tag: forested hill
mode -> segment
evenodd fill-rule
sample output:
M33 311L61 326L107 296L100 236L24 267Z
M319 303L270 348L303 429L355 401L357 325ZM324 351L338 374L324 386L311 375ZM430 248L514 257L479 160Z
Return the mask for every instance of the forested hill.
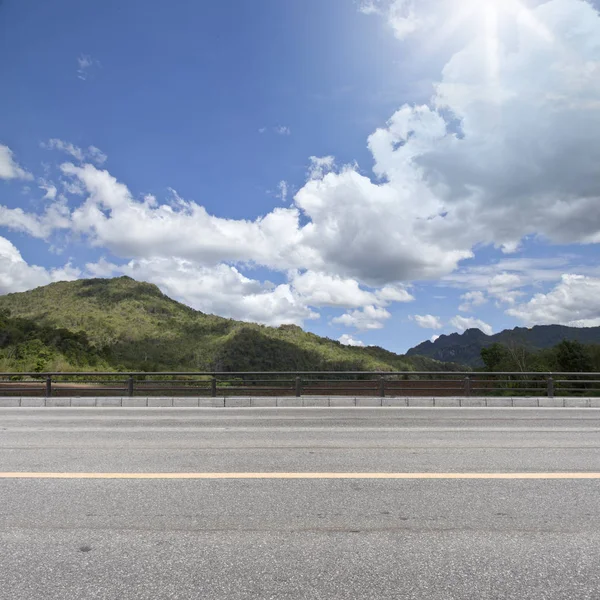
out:
M600 344L600 327L584 328L577 328L558 325L545 325L529 328L516 328L509 330L504 330L494 335L488 336L478 329L470 329L461 334L455 333L448 335L442 335L434 342L426 341L409 350L405 356L409 357L419 355L442 361L453 361L475 367L482 366L481 349L495 343L499 343L505 346L520 346L532 351L550 348L555 346L564 340L578 341L583 344Z
M460 368L456 365L445 365L428 358L400 356L377 347L347 347L336 341L305 332L297 326L287 325L275 328L232 320L196 311L166 296L154 285L121 277L112 279L94 279L55 283L26 292L0 296L0 371L123 370L149 371L188 370L218 370L222 371L271 370L448 370Z

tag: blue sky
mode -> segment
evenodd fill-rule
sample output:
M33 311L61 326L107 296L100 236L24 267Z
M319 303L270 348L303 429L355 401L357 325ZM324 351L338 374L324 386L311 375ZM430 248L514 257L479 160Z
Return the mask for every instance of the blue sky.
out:
M578 0L482 2L443 0L280 0L165 3L141 0L24 2L0 2L0 73L5 91L0 98L0 293L20 291L65 278L127 275L154 282L169 295L203 311L275 325L291 321L319 334L351 343L376 344L400 352L432 336L477 326L488 332L510 327L555 322L583 326L600 325L598 250L600 239L600 149L600 20L595 3Z

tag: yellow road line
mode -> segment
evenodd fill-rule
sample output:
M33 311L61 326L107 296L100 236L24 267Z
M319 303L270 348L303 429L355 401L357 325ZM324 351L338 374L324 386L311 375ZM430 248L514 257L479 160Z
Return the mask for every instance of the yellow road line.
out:
M480 473L472 472L460 473L426 472L422 473L400 472L373 472L369 473L337 472L193 472L133 473L39 472L0 472L0 479L384 479L410 480L429 479L536 479L540 480L553 479L600 479L600 472L522 472Z

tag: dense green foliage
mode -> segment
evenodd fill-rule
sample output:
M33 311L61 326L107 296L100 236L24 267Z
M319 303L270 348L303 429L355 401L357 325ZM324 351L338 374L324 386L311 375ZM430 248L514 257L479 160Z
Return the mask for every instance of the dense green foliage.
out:
M551 348L539 350L531 350L523 346L515 345L507 345L496 343L481 349L481 356L485 371L493 372L510 371L574 372L600 372L600 344L583 344L577 341L569 340L564 340Z
M32 372L74 370L102 370L110 368L106 358L101 351L90 344L85 332L73 332L63 328L41 325L30 319L11 316L9 310L3 309L0 313L0 371L27 371Z
M564 340L576 341L582 344L600 344L600 327L584 328L579 328L556 325L548 325L529 328L515 328L511 330L504 330L490 337L478 329L470 329L461 334L442 335L434 342L427 341L407 351L407 357L418 355L425 356L441 361L452 361L476 367L483 367L482 349L496 344L500 344L508 348L520 348L530 354L535 354L540 350L552 348Z
M55 283L29 291L0 297L0 310L7 311L0 327L2 358L1 371L52 371L75 370L171 371L360 370L456 370L459 365L445 365L429 358L400 356L377 347L347 347L336 341L305 332L297 326L285 325L276 328L222 318L196 311L167 297L154 285L122 277L113 279L94 279Z

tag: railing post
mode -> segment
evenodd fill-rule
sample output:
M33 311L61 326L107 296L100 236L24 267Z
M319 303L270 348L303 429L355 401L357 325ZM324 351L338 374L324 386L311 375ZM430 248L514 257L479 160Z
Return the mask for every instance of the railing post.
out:
M52 393L52 380L50 375L49 374L46 378L45 387L45 396L47 397L51 397Z
M212 376L211 381L211 397L216 397L217 393L217 380L216 376Z
M554 381L552 377L553 376L549 376L547 380L547 397L549 398L553 398L554 396Z
M382 398L386 397L385 396L385 379L382 375L379 380L379 396Z
M471 394L471 380L470 376L466 376L464 380L464 395L466 396L470 396Z
M296 397L300 397L302 394L302 382L300 376L296 376L295 381L295 393Z
M129 375L127 382L127 393L130 398L134 395L134 380L133 376Z

